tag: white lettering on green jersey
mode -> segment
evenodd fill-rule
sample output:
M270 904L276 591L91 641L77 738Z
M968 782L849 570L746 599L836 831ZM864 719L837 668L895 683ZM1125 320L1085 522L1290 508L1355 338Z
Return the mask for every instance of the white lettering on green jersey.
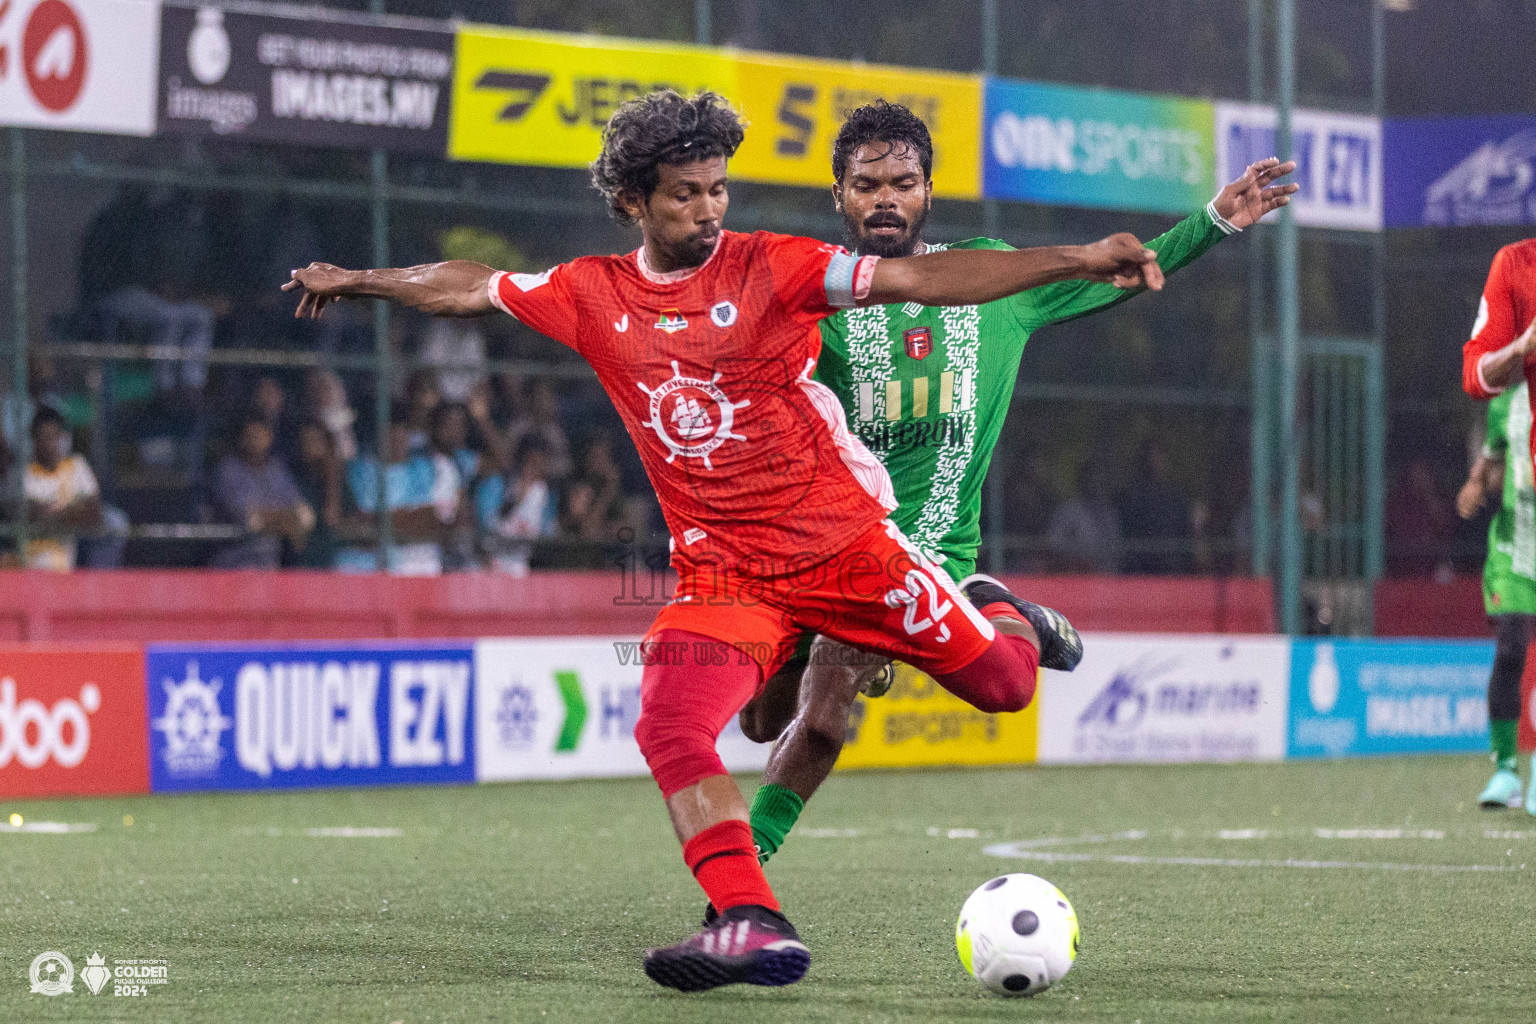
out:
M1038 327L1080 317L1115 304L1133 295L1110 285L1069 280L979 306L927 307L911 303L848 309L822 322L823 350L816 377L838 394L852 430L881 460L892 478L899 507L891 517L910 540L958 579L973 571L980 542L980 505L985 476L1012 398L1024 345ZM1166 274L1177 271L1226 236L1204 210L1150 242ZM978 237L954 244L952 248L1011 249L1005 242Z
M1536 614L1536 475L1533 471L1530 444L1532 414L1526 384L1522 381L1517 387L1506 390L1489 403L1487 446L1490 455L1504 461L1504 481L1499 507L1490 523L1484 577L1485 608L1491 614Z

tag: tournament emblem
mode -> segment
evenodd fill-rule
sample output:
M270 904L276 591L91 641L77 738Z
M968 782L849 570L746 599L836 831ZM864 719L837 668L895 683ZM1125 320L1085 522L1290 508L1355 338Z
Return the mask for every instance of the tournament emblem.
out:
M88 956L87 965L80 973L80 977L86 984L93 995L98 994L112 975L105 965L104 958L99 952Z
M910 358L921 360L932 352L932 331L929 326L908 328L904 333L906 352Z
M688 328L688 322L678 309L668 309L662 311L657 322L653 325L655 329L663 330L670 335Z
M751 404L749 400L734 402L716 385L721 376L718 372L708 381L682 376L678 362L674 360L671 364L675 375L654 390L639 381L636 385L649 396L649 425L670 451L667 462L672 463L678 455L702 459L706 468L714 469L709 456L728 440L746 440L745 436L733 432L734 412Z
M73 992L72 982L74 977L74 968L72 962L61 952L47 951L40 954L32 961L29 972L32 993L50 996Z

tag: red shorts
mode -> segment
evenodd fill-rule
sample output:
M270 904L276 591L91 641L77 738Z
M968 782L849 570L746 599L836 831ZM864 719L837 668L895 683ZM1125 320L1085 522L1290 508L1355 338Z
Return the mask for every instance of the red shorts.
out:
M685 567L676 596L659 614L646 639L665 629L683 630L715 639L742 652L762 667L764 680L791 655L802 633L813 632L902 661L934 676L948 675L971 663L987 649L996 634L992 625L961 595L953 580L912 546L893 523L886 519L871 528L836 556L814 567L775 578L745 577L703 566Z

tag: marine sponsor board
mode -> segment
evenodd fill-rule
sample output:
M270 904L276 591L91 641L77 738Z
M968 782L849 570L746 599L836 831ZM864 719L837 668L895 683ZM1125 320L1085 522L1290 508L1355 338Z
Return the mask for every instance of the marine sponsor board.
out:
M725 52L706 48L474 26L458 31L448 152L453 159L558 167L584 167L599 154L602 128L620 103L666 86L686 94L709 88L731 97L735 91L735 63Z
M471 715L474 686L473 644L386 643L341 645L185 646L151 645L147 655L149 742L152 789L166 791L471 782L475 776L475 737Z
M1485 751L1489 744L1487 686L1494 653L1493 643L1416 640L1296 640L1291 663L1291 717L1287 756L1301 758L1424 752Z
M1386 140L1387 172L1386 226L1391 227L1510 225L1536 223L1536 117L1524 113L1453 118L1393 119L1387 122Z
M454 46L453 32L387 26L329 18L273 16L212 7L166 6L161 20L159 112L161 133L226 136L275 143L348 148L369 148L443 156L446 148Z
M148 792L149 786L144 700L144 654L138 649L77 649L34 647L0 647L0 796L17 797Z
M851 713L845 745L837 765L839 769L957 765L1020 764L1036 760L1038 701L1015 714L989 714L980 711L944 690L932 677L899 662L891 688L885 696L871 700L859 697Z
M638 637L575 637L561 638L482 640L475 647L477 690L475 709L479 780L486 781L641 776L650 774L633 733L641 711L641 679L643 667ZM748 741L733 718L719 738L718 750L727 770L760 772L765 766L770 747ZM721 645L708 640L713 657Z
M146 0L0 0L0 124L61 130L86 131L147 136L155 130L155 75L160 5Z
M1315 227L1377 231L1383 228L1384 146L1381 120L1363 115L1295 109L1292 120L1292 157L1299 165L1290 180L1301 186L1290 204L1298 224ZM1222 102L1215 105L1216 133L1216 160L1218 185L1235 179L1254 161L1277 155L1276 137L1278 117L1273 107L1241 103ZM1271 214L1265 221L1270 223L1279 215Z
M1039 695L1039 762L1046 763L1155 762L1212 762L1280 760L1285 753L1290 647L1285 638L1098 634L1084 636L1085 658L1070 676L1045 672Z
M789 58L766 54L742 54L737 64L738 84L730 95L740 106L751 126L730 168L733 176L770 183L827 187L831 180L832 143L850 111L878 99L907 106L926 122L934 143L933 177L936 195L970 200L980 196L980 150L977 130L981 122L982 80L979 76L915 71L889 67Z
M985 83L984 150L984 194L989 197L1049 204L1176 213L1185 213L1202 207L1215 194L1214 107L1208 101L988 78Z

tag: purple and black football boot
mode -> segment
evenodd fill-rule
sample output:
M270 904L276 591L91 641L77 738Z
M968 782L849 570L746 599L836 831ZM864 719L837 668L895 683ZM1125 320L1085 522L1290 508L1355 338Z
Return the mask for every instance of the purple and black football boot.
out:
M701 991L725 985L742 983L765 986L784 986L800 981L811 963L809 950L799 939L795 929L784 916L761 905L744 905L730 908L719 915L693 938L673 946L647 951L644 963L645 974L659 984L686 992Z

